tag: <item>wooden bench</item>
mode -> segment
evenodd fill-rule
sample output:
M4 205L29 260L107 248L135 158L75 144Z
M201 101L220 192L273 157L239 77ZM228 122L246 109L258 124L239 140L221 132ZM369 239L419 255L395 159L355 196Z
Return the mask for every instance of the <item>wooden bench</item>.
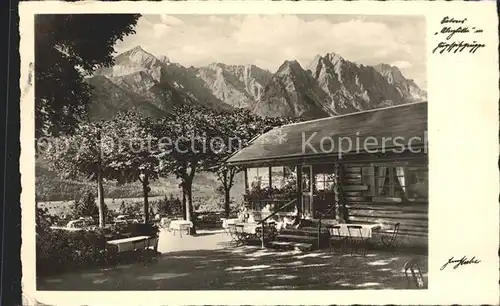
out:
M134 237L107 241L107 243L116 246L118 249L118 253L123 252L130 251L134 251L140 249L148 249L152 247L156 253L158 246L158 237L142 236L136 236Z

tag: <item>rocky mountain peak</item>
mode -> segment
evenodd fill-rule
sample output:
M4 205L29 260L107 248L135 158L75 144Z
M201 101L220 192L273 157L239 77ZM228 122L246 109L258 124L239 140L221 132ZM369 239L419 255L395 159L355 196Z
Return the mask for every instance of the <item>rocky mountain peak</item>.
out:
M166 56L164 55L160 55L162 56L158 56L158 60L162 62L163 63L168 64L170 63L170 59Z
M107 109L111 112L117 107L135 104L149 111L168 111L172 106L185 103L199 104L216 109L231 109L235 107L247 108L262 116L300 116L311 119L371 109L379 107L426 100L426 93L411 80L405 78L398 67L385 64L381 64L374 67L355 64L334 52L315 56L305 70L297 60L285 60L274 74L253 64L228 64L216 62L203 67L185 67L177 63L171 62L167 56L155 56L138 46L115 57L115 63L113 67L99 69L95 75L100 76L89 80L96 89L96 100L107 105Z
M129 50L118 55L114 59L116 64L112 67L105 67L97 70L95 74L98 75L104 75L111 79L124 77L142 71L148 74L157 82L161 82L161 71L164 67L164 63L150 53L146 51L140 46L137 46Z
M209 64L206 68L214 70L224 69L228 66L222 63L216 62L213 63Z
M343 57L333 52L329 53L327 53L324 57L325 59L329 61L333 64L335 65L340 64L344 61L345 61Z
M404 82L406 79L398 67L389 65L389 64L382 63L373 67L375 68L375 69L391 83L391 84Z
M373 67L376 71L386 79L388 83L396 87L399 92L404 96L406 101L412 102L423 101L427 100L427 94L425 91L418 87L416 83L411 79L406 79L400 69L396 66L382 63Z
M127 53L127 52L131 54L132 53L143 52L147 52L139 45L136 46L128 51L123 53Z
M136 46L136 47L119 55L114 59L119 65L123 61L129 61L135 63L144 67L149 67L155 64L159 64L160 62L155 56L150 53L146 51L140 46Z
M294 72L300 72L302 69L301 65L295 60L285 60L281 66L279 68L277 74L288 74Z
M326 66L334 69L338 75L340 75L342 66L347 62L343 57L335 53L331 52L323 56L317 54L313 59L308 65L307 68L315 78L319 77L319 73L324 70Z
M317 54L307 66L306 70L310 71L313 76L316 75L317 71L321 68L322 62L323 59L321 55Z
M228 104L237 107L242 107L247 108L254 104L260 97L264 87L272 76L271 73L256 66L250 64L242 65L229 65L221 63L213 63L207 66L196 69L196 76L204 82L206 88L212 92L214 96Z

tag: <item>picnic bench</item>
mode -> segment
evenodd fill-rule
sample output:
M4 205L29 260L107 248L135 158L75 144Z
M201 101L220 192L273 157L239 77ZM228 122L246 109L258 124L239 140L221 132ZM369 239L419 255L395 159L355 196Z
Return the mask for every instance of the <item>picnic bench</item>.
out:
M148 249L152 247L156 253L158 246L158 237L142 236L136 236L134 237L126 238L107 241L108 244L116 246L118 253L129 251L133 251L143 249Z

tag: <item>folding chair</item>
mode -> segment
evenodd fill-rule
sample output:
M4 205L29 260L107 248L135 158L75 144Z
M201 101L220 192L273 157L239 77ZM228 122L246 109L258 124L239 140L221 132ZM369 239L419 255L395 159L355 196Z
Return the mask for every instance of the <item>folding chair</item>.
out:
M384 237L386 236L381 236L381 241L386 247L390 248L395 246L395 241L398 235L399 231L400 224L399 222L394 225L393 233L392 231L390 238Z
M362 226L358 225L348 225L347 227L349 238L349 244L351 248L351 255L353 255L353 251L361 249L363 257L364 256L366 256L366 244L367 238L363 236L362 230Z
M239 224L239 226L237 223L236 228L236 233L237 239L239 243L244 244L250 242L253 238L257 237L257 234L252 234L248 232L245 231L245 227L243 225Z
M406 277L408 283L408 287L409 289L413 288L414 284L418 290L425 287L425 282L420 268L419 265L418 259L414 258L409 261L405 263L404 268L405 277Z
M240 244L240 239L236 224L227 224L227 228L230 238L231 238L230 243L235 243L236 245Z
M341 227L339 225L336 225L332 226L327 226L327 228L329 235L329 242L330 252L334 251L334 250L336 246L340 246L341 253L345 252L344 251L345 245L347 241L348 236L342 236L340 230Z
M220 218L220 219L222 223L222 227L225 234L229 236L230 234L228 227L227 220L226 218Z
M169 227L171 220L168 218L162 218L160 221L160 225L161 229L166 231L170 232L170 228Z

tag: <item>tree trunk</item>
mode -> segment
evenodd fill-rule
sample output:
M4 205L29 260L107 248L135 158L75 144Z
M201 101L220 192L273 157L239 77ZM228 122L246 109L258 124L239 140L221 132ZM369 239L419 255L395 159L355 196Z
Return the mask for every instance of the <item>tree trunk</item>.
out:
M228 171L226 170L222 172L223 179L224 197L224 203L225 217L227 218L229 217L230 209L229 205L230 197L228 185Z
M99 212L99 227L103 228L105 225L105 214L104 216L105 208L104 196L103 187L103 180L101 170L99 165L97 173L97 188Z
M183 219L186 220L187 220L187 203L186 188L184 183L182 183L182 195L183 193L182 201L182 211Z
M192 180L190 180L186 182L186 190L188 206L187 213L187 220L191 221L193 224L191 231L192 234L196 234L195 219L194 209L192 201Z
M224 205L225 213L225 217L228 218L230 213L230 188L225 188L225 200Z
M297 192L296 198L297 196L296 207L299 214L299 217L302 212L302 200L303 202L302 193L302 165L298 164L300 165L295 166L297 167L297 172L296 170L297 176L297 187L296 194Z
M149 204L148 200L149 186L149 182L148 175L147 172L144 176L143 181L142 179L144 198L144 223L147 224L149 220Z

